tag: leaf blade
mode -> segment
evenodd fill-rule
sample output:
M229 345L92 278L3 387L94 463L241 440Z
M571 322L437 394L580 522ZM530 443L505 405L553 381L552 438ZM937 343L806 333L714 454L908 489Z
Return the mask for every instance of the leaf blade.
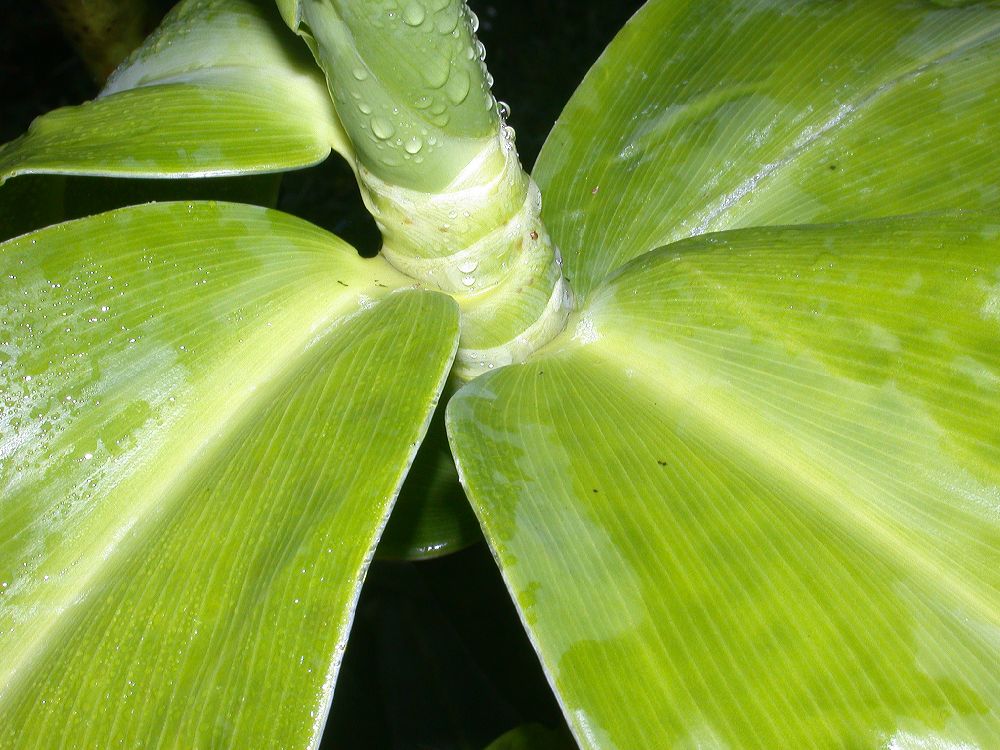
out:
M534 174L545 195L544 218L562 250L576 292L585 298L601 279L630 258L686 236L747 226L842 221L936 210L995 209L1000 203L995 185L996 159L991 147L1000 117L1000 10L989 3L959 10L916 4L903 8L887 3L805 3L782 9L767 3L701 4L660 0L646 4L611 44L570 101L543 147Z
M172 12L153 36L122 65L96 100L77 107L63 108L38 118L24 136L0 148L0 181L19 174L57 173L102 176L214 176L268 172L308 166L324 160L332 148L349 153L322 77L304 49L297 48L271 4L246 0L214 0L210 3L183 3Z
M4 676L0 693L3 745L107 744L114 741L153 746L241 741L310 745L318 742L357 594L379 532L427 424L457 345L457 317L451 302L438 294L398 290L401 281L382 261L363 261L332 236L276 212L240 206L156 204L56 227L2 245L7 263L49 245L49 257L35 258L39 278L21 280L60 285L47 304L29 305L36 329L25 340L43 342L46 318L73 329L80 321L61 317L58 297L78 308L86 285L106 286L105 274L94 275L94 254L115 265L120 307L159 313L131 343L103 340L130 320L96 321L85 359L73 344L47 345L46 355L63 366L32 374L18 434L22 450L5 463L3 563ZM24 428L41 423L68 389L79 404L39 433L26 456ZM9 363L6 393L30 365L20 357ZM175 350L189 371L179 378L177 357L165 357L161 344ZM151 239L136 219L157 219ZM266 709L280 698L285 709L277 719ZM98 250L85 240L89 231L105 238ZM411 381L393 376L404 361ZM64 278L76 279L77 288L61 291ZM121 230L106 236L109 222Z
M998 568L1000 461L997 439L1000 319L990 316L1000 274L996 221L928 217L837 226L743 230L693 239L638 258L598 290L572 332L533 361L469 384L449 407L450 436L472 501L579 743L585 747L677 745L859 747L951 742L986 748L1000 725L1000 683L995 676L1000 599ZM619 710L622 695L633 696L628 713Z

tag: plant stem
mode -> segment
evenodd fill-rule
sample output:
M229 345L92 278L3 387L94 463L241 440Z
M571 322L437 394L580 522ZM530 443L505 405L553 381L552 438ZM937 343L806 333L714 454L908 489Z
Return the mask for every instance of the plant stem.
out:
M363 195L383 235L383 254L391 263L423 285L454 296L463 313L462 337L453 375L463 381L490 369L522 360L563 329L573 298L562 274L561 259L540 217L541 195L521 166L515 147L513 129L506 125L506 108L492 97L483 47L474 36L478 21L462 0L371 0L366 2L278 0L287 23L307 40L326 74L338 113L354 148L354 164Z

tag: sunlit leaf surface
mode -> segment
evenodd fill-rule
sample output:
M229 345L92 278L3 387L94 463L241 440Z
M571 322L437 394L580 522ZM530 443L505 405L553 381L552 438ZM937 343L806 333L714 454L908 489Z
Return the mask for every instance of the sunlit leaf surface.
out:
M849 220L948 209L1000 209L1000 174L995 151L1000 138L1000 5L989 2L951 9L920 0L905 3L858 0L779 2L768 0L652 0L633 18L590 72L553 129L539 157L534 175L544 194L543 217L562 251L575 292L585 298L600 280L630 258L685 236L745 226Z
M363 260L335 237L286 215L253 207L194 203L146 205L57 226L0 245L3 285L0 349L0 519L0 746L21 748L92 747L305 747L319 738L364 571L403 476L425 431L457 345L458 321L454 304L442 295L399 288L407 282L379 259Z
M36 119L26 135L0 149L0 180L22 173L54 173L117 176L182 176L238 174L284 170L314 164L327 157L332 148L345 153L347 148L321 73L302 44L287 31L273 5L265 0L187 0L170 13L159 30L113 75L99 98L80 106L60 109Z
M684 241L641 257L601 285L563 338L527 363L490 374L467 385L449 405L448 423L464 483L581 747L591 748L715 747L992 748L1000 729L1000 221L962 216L891 220L824 227L747 229Z

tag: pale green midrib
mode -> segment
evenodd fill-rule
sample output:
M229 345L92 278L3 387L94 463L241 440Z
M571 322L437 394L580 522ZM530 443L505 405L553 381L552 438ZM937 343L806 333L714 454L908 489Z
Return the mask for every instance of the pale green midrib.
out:
M759 306L750 307L734 285L724 283L712 283L713 274L692 264L685 264L683 271L692 277L693 284L697 284L716 300L726 302L730 310L735 311L743 321L752 320L755 330L766 332L775 341L793 342L799 351L808 351L814 348L806 331L798 327L781 326L774 316L765 315ZM925 257L920 260L954 270L960 265L966 273L978 268L982 265L973 261L946 256L942 257ZM886 290L873 283L869 285L849 284L850 289L856 292L871 292L876 299L879 295L894 298L902 295L896 290ZM938 358L920 351L907 351L907 359L929 366L939 367L941 363ZM871 254L851 253L852 260L887 260L893 258L891 254L875 252ZM689 242L698 243L705 239L716 237L724 240L729 232L725 230L679 241L678 245L685 245ZM968 234L968 229L953 225L939 228L942 233L957 234ZM861 222L861 226L884 226L884 219L872 219ZM844 355L827 355L829 360L837 360L854 363L854 359ZM805 225L815 229L845 227L842 223L820 225ZM941 411L956 414L962 413L949 404L941 406ZM747 252L764 252L770 247L762 243ZM938 389L945 391L958 389L948 384L941 384ZM790 293L787 298L801 300L802 296ZM673 260L684 260L684 255L674 255ZM944 218L955 218L954 214L940 214ZM747 280L752 278L744 273L740 278ZM689 329L697 330L698 326L690 324ZM793 225L788 228L799 229L802 225ZM614 284L613 279L608 279L606 285ZM906 315L899 313L900 319L907 319ZM712 254L719 255L719 250Z
M896 432L887 424L871 427L872 431L895 439L899 444L916 447L924 444L913 440L907 435ZM819 397L827 393L817 386L805 386L800 382L788 377L771 374L769 377L773 382L786 381L790 384L796 384L808 391L815 391ZM938 411L953 416L961 416L965 414L965 410L943 405ZM677 343L678 350L689 352L694 355L705 354L704 350L700 350L696 347ZM866 402L844 395L840 399L842 404L871 405ZM756 371L751 365L732 362L727 365L742 371ZM995 446L979 438L972 438L971 441L982 448L996 450ZM807 372L807 368L788 364L788 370L799 370ZM705 330L696 326L682 327L691 332ZM885 452L875 447L868 447L869 452ZM723 345L717 345L712 348L723 349ZM886 412L886 416L892 416L892 412ZM808 351L805 347L797 351ZM889 452L885 455L893 456L893 452ZM707 355L714 359L714 355ZM942 387L941 392L947 389Z
M128 541L121 540L114 549L117 555L139 546L150 517L161 514L169 504L162 501L169 499L178 486L183 486L189 469L211 459L225 442L232 439L274 391L298 369L298 364L313 354L313 348L343 325L367 311L353 293L333 297L334 303L312 318L313 325L300 327L301 334L295 346L296 354L286 360L275 361L253 388L245 388L240 398L229 400L213 424L221 425L196 444L189 440L189 433L179 434L185 425L185 420L176 421L172 439L161 444L157 456L176 444L182 459L171 464L173 471L155 490L145 493L143 500L134 504L132 517L139 519L129 528ZM115 525L103 538L90 541L88 550L80 557L100 561L89 573L78 577L74 584L65 588L62 601L69 603L56 614L42 616L44 623L32 629L26 643L5 658L3 663L4 681L0 683L0 707L5 701L6 695L15 691L21 682L28 677L32 663L43 654L47 635L59 625L64 614L72 614L82 601L90 583L109 571L111 556L99 554L99 550L106 549L120 527ZM371 297L382 302L390 294L405 289L402 285L386 290L372 284L367 289ZM143 463L142 471L147 472L156 461L156 455L151 455ZM227 390L208 383L202 387L204 392L223 392ZM214 380L229 382L230 378L222 367ZM241 349L250 349L253 345L245 344ZM112 491L118 493L121 483ZM133 466L132 475L138 473Z
M839 105L837 113L805 138L800 131L794 139L789 135L790 144L785 153L770 161L751 176L745 179L735 188L718 196L708 210L695 217L697 224L687 235L694 236L705 233L711 225L732 209L740 205L745 197L758 188L759 183L777 173L795 161L834 130L853 121L885 95L901 85L915 79L932 68L945 63L995 39L1000 39L1000 22L980 31L974 32L939 54L923 61L874 86L869 93Z
M950 572L946 558L936 559L923 544L916 550L905 535L886 526L878 514L866 513L861 502L851 503L850 499L863 500L854 490L840 485L824 471L807 471L814 467L815 460L797 450L793 453L773 441L764 439L769 430L750 429L756 425L771 427L770 422L732 400L725 404L709 402L705 399L689 400L671 388L671 383L657 375L658 364L645 350L614 345L610 336L604 336L597 342L577 347L574 352L588 357L601 369L618 366L625 361L635 365L630 387L641 387L648 393L691 412L705 430L731 449L731 455L744 456L785 486L797 484L806 490L799 495L817 516L830 519L856 538L868 539L887 558L901 561L924 573L924 581L948 599L963 605L987 622L1000 626L1000 610L990 604L989 592L971 586L962 578ZM682 365L696 373L699 368L688 361ZM734 424L749 425L741 433L732 428ZM691 382L704 382L705 378L693 374ZM733 412L745 418L737 422L730 417Z

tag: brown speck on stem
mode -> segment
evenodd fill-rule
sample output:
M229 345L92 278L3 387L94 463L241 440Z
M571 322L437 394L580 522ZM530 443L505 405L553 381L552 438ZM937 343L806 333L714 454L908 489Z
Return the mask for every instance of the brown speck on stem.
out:
M532 240L536 240L538 239L538 235L537 231L533 230L532 230L529 235Z
M599 186L594 186L591 191L591 195L596 195L599 191Z

